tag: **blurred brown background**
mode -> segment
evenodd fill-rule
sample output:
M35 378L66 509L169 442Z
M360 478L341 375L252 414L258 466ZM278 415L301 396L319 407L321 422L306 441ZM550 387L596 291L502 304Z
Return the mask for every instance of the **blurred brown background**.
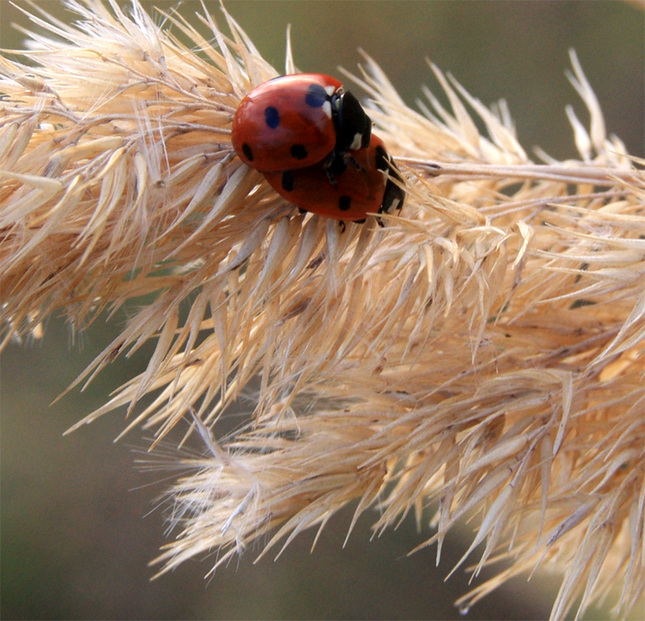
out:
M363 518L344 549L343 543L352 515L351 508L331 521L311 555L312 532L298 538L276 563L270 556L254 566L255 549L204 581L213 559L185 564L173 573L150 583L153 571L146 565L165 541L163 514L154 501L170 483L173 472L141 472L133 464L146 444L145 434L137 430L115 445L111 442L123 427L123 412L113 414L67 437L61 435L70 425L105 401L107 394L141 369L151 349L114 364L84 391L74 390L54 405L49 405L117 333L127 318L122 313L108 326L100 317L88 331L77 336L63 320L50 319L43 340L8 347L0 359L1 463L1 618L10 619L463 619L451 602L468 588L466 575L460 570L445 585L442 580L467 546L454 533L437 569L433 547L407 558L406 553L432 533L417 533L412 519L370 543L369 515ZM557 158L577 157L563 106L570 102L584 120L587 113L563 74L569 66L568 49L574 47L605 113L608 130L622 138L633 155L644 156L644 16L633 4L617 2L464 2L332 2L326 1L229 1L226 6L269 61L283 69L286 25L291 22L296 64L301 70L338 74L337 65L355 70L361 46L380 63L404 98L413 105L423 83L439 92L424 58L453 73L472 94L487 104L505 97L515 120L520 141L528 151L537 144ZM541 619L548 616L556 581L535 578L530 582L515 580L471 610L466 619ZM12 29L11 23L27 24L26 18L6 0L0 0L0 47L19 48L25 36ZM177 7L186 16L201 10L198 1L171 2L144 2L145 6ZM37 3L63 19L70 19L57 0ZM589 611L586 619L607 618L606 610ZM217 15L219 3L205 0L210 11Z

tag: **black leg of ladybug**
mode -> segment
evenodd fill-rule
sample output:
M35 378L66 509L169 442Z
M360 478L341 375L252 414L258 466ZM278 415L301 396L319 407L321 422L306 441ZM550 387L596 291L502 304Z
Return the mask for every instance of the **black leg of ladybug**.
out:
M350 155L345 155L345 159L347 163L352 165L355 170L363 170L363 168L359 163L354 157Z
M336 178L342 174L346 170L347 166L345 158L334 151L327 158L323 165L325 172L330 183L335 188L337 187Z
M325 171L329 182L333 187L335 190L337 187L336 178L334 174L330 168L326 167L325 166Z
M340 222L339 220L339 226L341 234L345 232L346 228L346 226L345 222L341 220Z

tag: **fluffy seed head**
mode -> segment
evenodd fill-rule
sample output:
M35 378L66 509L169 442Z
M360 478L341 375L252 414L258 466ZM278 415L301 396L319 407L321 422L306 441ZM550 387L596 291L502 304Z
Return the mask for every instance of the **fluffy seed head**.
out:
M589 128L568 109L580 160L533 162L519 144L505 105L490 110L433 65L432 69L451 105L446 110L428 89L421 113L408 108L370 57L357 81L372 98L370 114L406 180L406 205L401 215L384 216L386 226L347 224L297 214L253 171L233 156L229 131L237 104L250 88L277 74L227 13L228 38L205 11L200 18L209 38L178 15L166 15L167 23L192 42L190 47L152 21L135 0L128 16L113 2L69 2L82 19L70 27L43 13L31 19L45 34L32 34L27 64L0 58L0 280L4 342L33 330L53 311L62 311L80 328L102 311L138 301L127 325L78 381L89 378L123 354L154 338L157 344L146 369L80 425L127 403L133 417L127 429L143 423L160 438L187 416L209 451L170 491L178 534L159 558L166 569L217 548L220 564L266 533L272 535L264 551L289 542L306 527L322 526L337 509L358 498L356 515L378 505L377 533L435 500L434 534L424 545L442 541L449 529L465 516L477 517L477 529L467 559L480 543L485 544L475 571L499 558L512 560L510 568L463 598L465 608L512 575L548 565L567 572L551 616L560 620L581 595L580 611L619 584L615 613L624 616L642 597L644 581L643 537L645 440L643 350L645 327L645 182L640 166L617 138L607 136L600 107L573 53L570 80L590 112ZM256 399L246 425L229 437L216 436L220 413L257 379ZM288 49L287 73L295 69Z

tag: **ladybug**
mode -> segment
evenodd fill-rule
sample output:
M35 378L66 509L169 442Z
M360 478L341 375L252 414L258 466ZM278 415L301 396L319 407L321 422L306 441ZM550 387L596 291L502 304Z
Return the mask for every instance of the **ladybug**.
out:
M393 160L386 151L382 140L373 134L369 147L355 151L349 161L337 156L329 166L335 178L335 183L330 183L328 171L323 163L295 170L263 172L264 176L277 193L302 210L343 221L363 222L369 213L388 213L403 206L405 192L391 178L403 181ZM383 173L389 173L389 177Z
M260 84L243 99L234 116L232 131L232 145L239 157L248 165L262 172L292 170L307 167L324 160L328 167L337 159L346 157L346 152L366 148L370 143L372 121L353 94L344 90L341 83L333 77L321 74L306 73L281 76Z

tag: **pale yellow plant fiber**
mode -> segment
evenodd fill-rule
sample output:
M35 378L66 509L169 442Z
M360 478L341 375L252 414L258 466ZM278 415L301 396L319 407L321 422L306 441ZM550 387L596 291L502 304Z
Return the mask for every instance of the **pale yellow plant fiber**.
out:
M370 57L358 82L372 98L370 114L406 180L407 202L400 216L386 217L385 226L346 224L298 213L233 155L229 131L237 103L253 86L278 74L261 56L237 24L225 14L232 38L225 37L205 10L199 18L212 40L175 14L159 28L135 1L129 17L114 3L86 0L71 4L83 20L73 27L36 13L27 64L0 57L0 279L4 343L36 329L51 312L62 311L79 331L103 310L114 312L136 297L127 326L80 379L88 379L119 356L154 338L157 344L146 369L80 425L126 403L134 415L127 429L143 423L161 437L187 416L209 450L203 460L185 459L195 473L178 481L170 493L178 534L159 558L167 571L187 559L218 549L218 565L270 532L265 551L315 525L322 527L336 510L358 499L355 516L378 505L377 533L430 504L435 535L423 545L439 542L462 517L476 518L477 529L470 550L485 542L476 570L501 557L509 567L458 602L467 607L512 575L548 565L566 573L551 616L561 620L579 597L578 614L605 595L613 598L615 615L624 616L642 600L644 581L645 430L643 377L645 217L643 173L618 138L607 136L600 107L573 52L570 80L589 110L589 128L568 109L580 160L534 164L519 144L506 106L488 109L437 68L431 67L451 105L446 110L429 90L421 113L408 108ZM246 426L230 437L217 437L217 417L258 377L257 403ZM168 25L191 41L190 48L169 32ZM142 408L134 408L148 394L155 396ZM286 72L295 71L288 49Z

